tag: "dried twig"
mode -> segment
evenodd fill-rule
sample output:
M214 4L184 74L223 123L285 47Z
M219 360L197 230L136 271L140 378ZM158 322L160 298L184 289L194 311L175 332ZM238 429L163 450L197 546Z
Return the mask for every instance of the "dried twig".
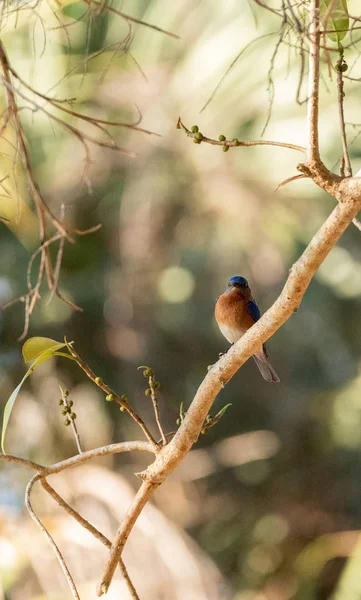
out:
M275 192L276 193L282 188L289 183L303 178L307 178L307 175L303 174L299 174L288 178L283 181L276 187Z
M319 149L318 130L318 112L319 98L320 58L320 15L319 0L311 0L309 6L309 38L310 42L309 55L309 67L307 115L308 129L308 135L307 158L308 162L320 161Z
M107 547L110 548L111 544L110 540L105 536L87 520L83 517L60 496L50 485L45 478L41 478L40 481L42 486L47 492L57 503L61 507L83 527L93 535L97 539ZM129 575L122 559L119 559L119 568L126 582L130 594L133 600L139 600L139 597Z
M344 113L344 92L343 75L342 68L344 63L342 54L340 60L336 64L337 68L336 72L337 82L337 94L338 106L339 118L340 130L343 154L341 164L341 176L345 176L348 177L352 176L352 170L347 144L346 131Z
M43 533L47 539L54 552L61 567L64 573L71 591L72 595L76 600L81 600L71 574L68 568L64 558L60 550L52 537L44 525L36 514L31 504L30 497L32 489L35 483L39 480L40 476L38 473L30 481L26 489L25 502L28 510L31 517L36 523Z
M94 0L83 0L91 7L95 7L101 10L103 10L121 17L126 20L133 23L145 26L159 32L169 36L176 39L179 39L179 36L175 34L161 28L157 26L146 22L131 16L125 14L115 9L111 6L103 2L97 2Z

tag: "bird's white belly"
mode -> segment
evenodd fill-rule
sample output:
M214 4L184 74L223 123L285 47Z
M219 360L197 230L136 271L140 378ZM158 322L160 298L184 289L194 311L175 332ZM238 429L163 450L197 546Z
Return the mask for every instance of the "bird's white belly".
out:
M221 331L224 336L230 343L234 343L238 341L244 334L246 330L245 330L238 328L233 328L228 326L224 324L219 323L219 327Z

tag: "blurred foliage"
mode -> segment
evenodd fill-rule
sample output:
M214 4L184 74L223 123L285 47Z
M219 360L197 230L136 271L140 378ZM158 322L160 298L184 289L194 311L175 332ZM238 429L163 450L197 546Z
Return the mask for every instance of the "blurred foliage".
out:
M78 105L104 119L135 119L134 103L143 115L141 126L161 134L157 138L123 129L115 134L122 146L137 153L135 159L93 146L89 174L91 190L80 180L85 161L80 145L39 111L22 113L35 177L55 214L64 202L66 219L80 229L103 223L101 230L65 246L59 288L84 309L84 313L75 313L56 297L49 305L45 295L32 316L29 335L74 340L79 352L97 374L121 394L125 392L145 420L152 420L151 402L144 395L144 381L136 366L149 363L162 384L159 394L161 415L167 431L174 430L182 401L185 411L208 367L227 346L213 320L214 303L232 274L246 275L262 311L276 299L291 266L334 205L334 200L304 179L273 193L279 182L295 174L300 155L288 149L264 147L231 149L226 155L217 147L194 144L175 128L179 114L187 125L197 124L206 136L259 140L269 112L268 72L279 25L278 18L250 2L123 1L121 10L180 35L179 41L142 26L136 26L129 51L120 46L130 26L110 13L86 15L83 3L63 2L52 12L41 2L37 12L21 9L16 30L10 20L3 37L12 65L37 89L64 97L76 96ZM200 439L196 450L189 457L186 477L181 469L155 496L159 509L189 532L215 561L233 587L236 600L273 597L310 600L318 596L316 580L329 556L324 554L314 580L297 567L300 554L318 537L361 528L360 446L361 398L361 255L360 232L350 227L312 282L298 313L268 342L269 355L282 381L278 386L267 386L250 360L220 394L213 412L228 403L233 403L219 423ZM57 410L59 383L70 390L77 407L77 423L85 448L140 436L134 425L83 378L70 362L57 359L39 368L25 385L8 429L7 451L48 463L74 453L74 443ZM294 102L298 76L297 51L281 47L272 70L275 84L272 114L265 138L305 145L305 105ZM2 303L25 292L27 262L37 243L32 226L15 235L0 222L2 266L0 281L0 299ZM25 372L17 339L23 328L23 306L16 304L1 315L0 378L3 404ZM337 167L341 152L337 118L335 78L324 63L320 125L321 150L328 168ZM359 112L359 82L345 81L346 111L352 162L357 172L361 155ZM3 470L1 499L4 510L21 511L26 474L7 466ZM242 433L272 431L278 448L269 452L256 440L252 452L242 444ZM200 110L237 54L256 37L257 41L240 57L205 111ZM142 460L127 456L107 463L132 477ZM356 50L352 46L344 53L356 80L361 74ZM227 438L240 440L239 446L219 447ZM59 27L59 15L68 19L66 28ZM350 14L357 14L356 1L349 3ZM352 553L352 543L344 551L344 557Z

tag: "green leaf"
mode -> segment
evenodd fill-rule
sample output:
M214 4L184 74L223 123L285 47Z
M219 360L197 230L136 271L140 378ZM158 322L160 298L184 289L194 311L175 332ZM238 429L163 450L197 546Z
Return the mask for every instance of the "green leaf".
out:
M10 417L15 401L20 390L23 384L26 379L32 371L31 367L24 376L21 381L12 393L6 404L4 411L3 420L2 430L1 443L1 448L3 453L6 454L4 447L5 435Z
M230 403L226 405L215 415L215 418L219 420L224 414L229 407L233 405Z
M74 358L64 353L56 352L67 344L65 343L61 343L48 338L35 337L33 338L29 338L23 345L22 351L25 362L33 361L30 367L19 384L12 393L6 404L4 411L1 440L1 445L2 451L5 455L5 450L4 446L7 427L14 404L20 390L24 382L36 367L53 356L58 355L64 356L70 359Z
M338 43L347 35L349 26L349 20L347 4L347 0L321 0L320 5L320 14L324 29L329 32L325 35L332 41ZM330 4L331 6L331 10L329 10Z
M52 356L55 351L65 346L66 343L57 341L49 338L39 337L34 337L28 339L24 344L22 350L24 361L27 363L35 360L45 353L45 351L49 351L49 355L42 360L45 360L51 356Z

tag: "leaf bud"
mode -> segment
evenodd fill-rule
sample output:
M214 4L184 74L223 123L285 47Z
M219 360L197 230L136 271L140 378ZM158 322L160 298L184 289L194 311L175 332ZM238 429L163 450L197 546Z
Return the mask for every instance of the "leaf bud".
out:
M109 402L114 400L114 395L111 393L107 395L105 399Z
M234 144L234 146L239 146L240 144L238 139L236 138L235 138L232 140Z
M197 133L199 131L199 127L197 125L193 125L191 128L192 133Z
M153 377L154 375L154 371L150 368L148 368L144 370L143 375L146 377Z
M72 420L75 420L77 417L76 413L72 412L70 416Z
M195 136L195 139L199 139L197 140L202 141L204 137L202 133L201 132L197 132Z
M149 388L145 390L145 395L147 396L151 396L152 393L150 388Z
M64 426L69 426L70 424L70 420L71 419L67 418L64 423L66 425Z
M229 146L227 145L223 145L222 147L222 151L224 152L228 152L229 150Z
M101 377L97 377L95 378L95 382L97 385L101 385L103 382L102 378Z

